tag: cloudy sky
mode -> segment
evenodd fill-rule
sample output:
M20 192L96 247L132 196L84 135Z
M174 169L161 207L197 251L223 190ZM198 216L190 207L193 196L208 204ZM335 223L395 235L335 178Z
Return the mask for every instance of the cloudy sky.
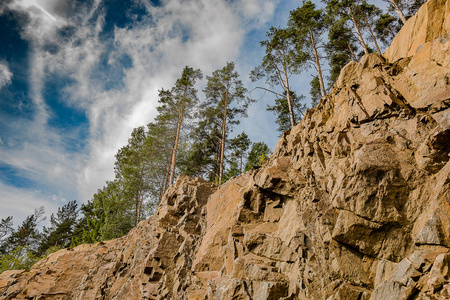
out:
M256 85L248 79L249 72L261 62L264 52L259 43L271 25L285 27L290 11L299 6L299 0L0 0L0 219L13 215L16 226L37 207L44 205L48 216L69 201L87 202L97 190L114 177L114 155L127 141L133 128L150 123L155 116L159 89L172 87L185 65L201 69L204 75L208 75L233 60L245 86L251 90ZM250 106L248 114L234 134L245 131L253 142L265 141L272 150L278 139L274 116L264 108L274 100L271 96L253 92L251 96L259 101ZM309 84L313 75L309 72L295 78L293 88L297 94L304 94L309 105ZM197 82L199 91L205 86L206 79Z
M289 0L91 0L2 0L0 6L0 161L0 219L13 214L16 226L37 207L44 205L48 216L70 200L85 202L107 181L113 178L114 155L126 142L133 128L150 123L155 115L159 89L171 87L185 65L201 69L206 76L225 65L227 61L235 61L238 71L247 87L251 87L248 77L249 71L259 64L264 52L259 45L270 25L284 26L290 10L295 9L299 1ZM243 120L236 133L245 130L253 141L264 141L273 149L278 137L273 116L265 111L265 105L273 99L267 97L250 107L248 119ZM303 94L308 95L308 78ZM204 80L198 83L200 89L206 84Z

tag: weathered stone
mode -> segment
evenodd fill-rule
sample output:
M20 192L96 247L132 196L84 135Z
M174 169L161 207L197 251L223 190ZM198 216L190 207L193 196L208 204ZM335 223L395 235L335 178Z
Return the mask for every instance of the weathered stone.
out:
M404 287L395 282L391 281L384 281L376 288L375 289L372 294L370 299L373 300L396 300L400 298L402 294L406 289L406 287Z
M394 281L394 282L403 286L406 286L413 273L417 272L417 271L413 266L410 260L406 258L401 261L400 262L393 271L389 279L389 280Z
M358 216L351 212L344 210L340 210L339 215L332 234L333 239L356 248L363 253L371 255L375 255L379 252L381 245L379 242L379 238L377 238L376 231L381 228L381 224L374 223L366 220Z
M346 283L344 283L344 284L340 286L335 296L335 300L356 300L361 299L362 294L367 291L363 288Z
M405 25L383 57L374 54L364 55L360 62L352 62L344 67L333 89L315 108L307 110L303 119L281 137L274 152L260 167L229 180L219 188L201 179L182 176L169 188L153 216L142 222L126 236L115 240L58 251L39 262L28 271L7 271L0 275L0 299L291 299L409 299L448 299L450 295L450 155L450 103L449 89L450 52L449 31L450 0L430 0Z
M446 252L448 253L442 253L436 256L436 258L430 271L431 276L441 276L447 278L450 276L450 253Z
M378 261L374 285L377 286L380 284L384 281L389 279L393 271L396 267L399 264L386 260L383 259Z

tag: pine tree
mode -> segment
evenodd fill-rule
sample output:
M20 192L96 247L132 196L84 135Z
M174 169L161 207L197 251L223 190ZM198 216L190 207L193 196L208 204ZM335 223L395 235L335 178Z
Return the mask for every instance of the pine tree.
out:
M100 240L107 240L120 237L128 233L135 225L135 217L133 210L130 210L128 201L123 200L128 198L122 193L125 189L122 182L117 179L113 181L108 181L106 185L101 189L99 189L93 198L93 207L97 215L91 215L89 221L91 226L94 226L93 231L98 230L100 238ZM103 222L99 222L100 219Z
M238 170L240 175L243 171L243 161L246 151L248 150L251 143L250 139L249 139L247 134L244 133L246 132L242 132L241 134L230 140L230 146L233 151L233 156L237 157L239 160L239 166Z
M276 116L276 121L274 122L278 125L277 130L281 133L291 128L290 116L290 112L288 104L286 97L277 97L273 105L267 105L266 110L274 112ZM303 111L306 109L306 105L302 103L302 102L305 97L302 95L298 96L291 90L292 111L294 115L294 119L299 119L303 115Z
M135 226L141 219L141 214L142 204L146 197L148 192L148 185L146 180L148 173L148 161L149 157L145 155L145 151L144 146L146 138L144 127L142 126L134 129L127 145L121 148L116 155L115 171L116 175L116 179L123 183L123 199L129 206L134 208L135 214Z
M407 20L402 10L399 6L396 0L388 0L388 1L392 6L392 7L397 14L399 18L403 24L406 23L406 19Z
M384 44L389 45L400 29L400 27L398 23L398 19L387 13L380 15L375 25L375 29L374 30L377 36Z
M290 13L289 27L294 31L295 35L296 46L299 52L312 52L314 61L314 65L316 68L320 86L321 98L325 97L326 94L318 50L319 39L325 28L325 21L323 11L320 9L316 9L315 4L310 1L305 1L303 5Z
M161 90L158 110L160 114L157 118L161 119L171 119L176 120L176 130L175 130L172 154L170 168L170 173L169 184L173 184L175 173L177 151L180 140L180 135L184 119L189 118L193 116L193 112L198 102L197 91L194 87L197 80L202 78L202 73L199 69L195 70L187 66L183 70L180 78L176 82L174 87L169 91Z
M95 229L89 227L89 220L95 217L96 213L99 216L102 212L97 211L94 207L93 201L89 200L87 203L83 203L80 208L79 213L74 229L73 235L71 241L70 247L74 247L83 243L91 243L92 241L84 240L83 237L84 233L94 231ZM98 237L100 234L98 230Z
M169 183L173 150L174 135L169 133L174 132L174 128L173 124L170 120L162 118L161 114L155 119L156 123L149 123L147 126L148 131L144 145L144 155L148 157L148 174L147 178L148 186L148 193L147 195L149 200L145 204L145 208L148 214L152 214L163 195Z
M426 0L414 0L412 1L408 1L409 3L407 10L408 10L408 17L409 17L413 16L422 5L428 1ZM391 0L389 1L393 1L395 0Z
M376 47L377 51L381 57L382 53L374 33L372 28L375 28L376 21L378 20L383 11L374 5L369 4L364 0L355 8L355 13L359 18L362 21L363 27L367 29Z
M328 34L328 41L326 45L325 50L329 59L330 69L330 83L334 83L337 79L342 68L351 60L358 61L355 52L357 48L355 44L355 39L350 29L347 25L347 20L342 17L334 18L337 16L331 15L327 15L327 22L330 24Z
M257 66L249 75L253 82L266 77L266 83L272 88L257 87L273 94L279 99L285 98L288 109L290 123L290 127L294 126L296 122L296 115L294 111L294 101L291 88L290 80L291 74L296 74L300 72L299 66L301 66L308 57L307 53L300 51L296 51L295 47L296 43L293 38L294 31L290 30L272 27L266 32L267 40L260 42L261 46L265 47L265 53L261 65ZM273 90L275 86L281 87L282 91L278 92Z
M217 116L217 108L213 107L205 107L204 104L200 111L199 116L200 121L190 135L191 141L183 158L179 163L181 172L186 175L190 176L201 177L213 181L218 178L219 170L218 161L221 144L221 121Z
M4 239L6 239L13 231L13 218L12 216L8 216L8 217L4 219L2 217L0 224L0 243L2 243Z
M225 146L227 138L227 134L231 132L232 128L231 126L240 122L235 118L239 115L246 116L246 112L248 105L252 100L246 96L247 90L239 79L239 74L234 70L235 66L234 62L228 62L223 68L213 72L212 76L207 76L207 84L204 90L206 99L201 108L202 110L201 114L209 119L210 125L217 124L214 120L221 120L220 141L220 148L217 157L217 164L219 169L218 176L218 183L221 184L222 182L224 170Z
M248 157L248 161L245 168L245 172L250 170L254 167L257 166L261 166L262 164L268 157L271 152L268 146L263 142L257 142L252 144L252 147L249 153Z
M0 255L4 255L10 252L19 247L25 252L29 250L33 253L37 253L37 248L42 237L42 234L39 232L38 227L39 223L45 220L44 213L44 207L42 206L35 210L34 214L27 216L20 226L16 230L12 230L12 231L8 237L4 239L0 245Z
M358 17L355 12L356 7L361 3L357 0L325 0L327 13L328 15L332 15L339 16L347 20L351 20L354 28L356 31L358 39L363 49L365 54L369 54L369 48L365 42L363 37L358 19Z
M58 208L58 211L56 217L53 213L50 218L51 227L44 227L43 232L43 237L39 245L37 252L39 255L43 255L49 248L54 247L64 248L69 246L71 243L77 219L78 211L77 206L78 206L75 200L68 203L62 207Z
M312 107L313 107L317 106L321 98L320 87L319 79L318 76L314 76L310 83L310 89L311 103Z

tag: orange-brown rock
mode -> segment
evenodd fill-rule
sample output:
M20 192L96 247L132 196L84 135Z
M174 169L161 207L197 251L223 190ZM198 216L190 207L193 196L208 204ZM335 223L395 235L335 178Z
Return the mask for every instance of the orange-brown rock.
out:
M142 222L126 236L116 240L58 251L38 263L29 271L8 271L0 275L0 299L328 299L450 299L450 79L449 0L430 0L405 25L383 57L371 53L347 65L329 95L314 109L307 111L303 120L280 139L271 157L262 167L232 179L218 188L202 180L181 176L165 195L154 216Z

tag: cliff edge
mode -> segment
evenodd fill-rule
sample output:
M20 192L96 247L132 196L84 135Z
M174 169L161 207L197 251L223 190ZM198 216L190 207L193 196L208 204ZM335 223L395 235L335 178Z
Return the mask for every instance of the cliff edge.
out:
M345 67L331 92L315 109L308 110L301 122L281 137L272 155L262 167L230 180L218 188L200 179L181 176L165 195L153 217L141 222L124 238L59 251L38 262L30 271L6 271L0 275L0 299L328 299L450 299L450 0L430 0L407 22L383 57L373 54L365 55L360 62L352 62Z

